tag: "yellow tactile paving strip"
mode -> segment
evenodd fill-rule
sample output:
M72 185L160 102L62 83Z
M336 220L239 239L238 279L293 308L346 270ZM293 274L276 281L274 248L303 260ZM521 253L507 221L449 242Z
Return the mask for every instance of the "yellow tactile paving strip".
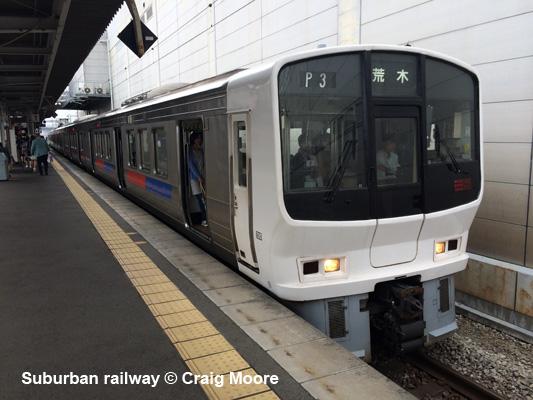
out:
M89 194L63 168L58 162L53 162L53 166L83 209L124 270L138 292L193 374L207 376L224 375L224 385L218 388L215 382L208 384L199 383L210 399L235 399L244 397L255 400L278 399L277 395L264 383L238 384L230 384L229 373L254 377L256 373L215 328L194 306L186 297L146 255L132 239L133 233L125 233Z

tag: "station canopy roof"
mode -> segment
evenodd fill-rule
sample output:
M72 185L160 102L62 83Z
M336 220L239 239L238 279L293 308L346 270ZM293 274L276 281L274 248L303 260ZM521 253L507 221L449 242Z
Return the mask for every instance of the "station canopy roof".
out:
M0 106L10 113L39 114L39 121L54 114L56 107L56 102L80 66L103 34L116 13L121 7L123 0L0 0Z

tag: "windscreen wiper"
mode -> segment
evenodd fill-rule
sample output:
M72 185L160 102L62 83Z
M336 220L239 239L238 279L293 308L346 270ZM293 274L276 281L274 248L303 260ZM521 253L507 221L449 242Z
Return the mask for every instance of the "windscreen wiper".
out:
M454 172L458 174L459 173L468 173L468 171L462 171L458 162L448 145L444 140L441 140L438 125L436 125L435 128L435 138L436 142L439 146L443 145L446 151L449 156L453 166ZM440 153L440 147L438 150L438 154L439 154L442 161L446 163L446 157Z
M329 203L334 199L337 193L343 178L350 156L355 148L356 140L350 140L345 143L344 148L342 153L334 170L331 178L327 188L327 191L323 198L324 202Z

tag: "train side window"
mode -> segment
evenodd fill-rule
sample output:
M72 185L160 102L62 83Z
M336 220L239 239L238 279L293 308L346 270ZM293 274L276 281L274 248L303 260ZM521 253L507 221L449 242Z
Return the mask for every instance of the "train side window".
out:
M136 136L135 131L131 130L127 132L128 142L128 166L133 168L137 168L136 149Z
M155 173L167 177L168 175L168 169L167 146L167 142L166 133L164 128L157 128L153 130L153 136L155 152Z
M95 134L96 150L96 155L97 157L101 157L102 155L102 147L101 138L101 134L100 132L96 132Z
M108 153L108 157L111 161L113 158L112 146L113 140L113 135L111 132L107 132L108 140L108 149L107 147Z
M247 132L246 129L246 125L244 121L235 122L235 132L237 136L237 153L238 180L239 186L247 187L247 149L246 136Z
M150 154L150 143L148 135L148 129L140 129L139 132L140 152L141 158L140 163L141 169L147 171L151 171Z
M75 133L72 133L71 136L71 148L75 150L77 149L76 142L76 140Z
M106 146L105 137L105 132L102 132L99 134L100 138L100 154L101 158L105 158L106 154L105 150Z

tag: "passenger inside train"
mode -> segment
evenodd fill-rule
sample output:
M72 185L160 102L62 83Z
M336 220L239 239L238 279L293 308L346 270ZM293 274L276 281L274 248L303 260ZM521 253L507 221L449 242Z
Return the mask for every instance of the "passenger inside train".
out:
M190 134L189 163L189 175L192 195L196 197L201 214L201 226L208 227L205 204L204 202L205 190L205 163L204 152L202 148L203 138L200 132L195 131Z

